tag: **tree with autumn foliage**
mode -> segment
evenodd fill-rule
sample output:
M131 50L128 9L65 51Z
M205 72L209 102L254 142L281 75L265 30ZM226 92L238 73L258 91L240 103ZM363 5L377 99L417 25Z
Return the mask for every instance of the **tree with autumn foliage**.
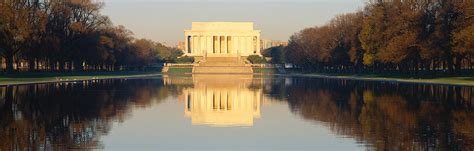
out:
M30 0L2 0L0 4L0 62L5 62L5 69L9 74L15 70L20 71L26 70L20 67L27 65L27 70L32 71L112 71L130 69L139 69L160 62L174 60L182 54L176 54L176 49L165 46L152 41L134 38L133 33L122 26L114 26L109 19L100 12L103 6L103 2L91 0L72 0L52 1ZM158 49L160 53L152 51Z
M367 72L376 73L397 72L415 74L421 71L447 73L458 73L464 70L472 70L474 66L474 25L474 3L470 1L445 1L437 0L431 1L417 0L413 1L391 0L370 0L362 11L337 16L326 25L304 29L291 37L287 49L288 62L295 64L304 70L311 71L346 73L354 73Z

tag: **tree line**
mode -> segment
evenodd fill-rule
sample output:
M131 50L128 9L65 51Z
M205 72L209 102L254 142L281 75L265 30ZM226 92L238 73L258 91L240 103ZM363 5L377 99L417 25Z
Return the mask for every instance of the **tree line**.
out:
M28 68L21 70L36 71L110 71L132 69L139 69L160 62L171 62L176 61L177 57L182 55L181 51L177 49L167 47L162 44L145 39L137 39L133 37L133 33L124 27L113 25L108 17L104 15L100 12L105 3L94 0L0 0L0 59L3 71L12 72L23 67Z
M363 10L352 13L337 16L328 23L322 26L307 28L302 30L290 37L289 44L286 48L286 61L308 71L347 73L378 73L382 72L419 73L419 71L428 72L444 72L455 73L465 70L472 70L474 65L474 1L465 0L368 0Z

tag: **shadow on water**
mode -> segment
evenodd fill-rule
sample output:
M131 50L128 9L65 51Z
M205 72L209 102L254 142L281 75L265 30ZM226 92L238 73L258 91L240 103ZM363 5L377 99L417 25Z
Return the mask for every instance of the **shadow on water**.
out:
M322 123L336 135L355 139L359 143L371 148L379 150L472 150L474 146L474 88L468 87L391 83L329 79L303 78L223 77L205 78L185 76L187 77L170 77L149 79L117 80L103 80L86 82L45 84L0 87L0 150L49 149L89 149L104 148L100 137L109 134L113 123L127 121L133 108L145 108L156 105L169 97L181 98L185 103L185 114L192 119L194 124L217 125L217 126L242 125L252 126L254 118L260 118L260 98L268 97L288 104L292 112L306 120ZM251 111L248 116L240 116L245 112L235 112L230 110L235 109L241 101L249 101ZM192 104L207 104L214 104L209 108L193 108ZM216 104L216 95L226 102ZM203 114L212 119L199 119ZM233 121L225 118L230 116L234 117Z

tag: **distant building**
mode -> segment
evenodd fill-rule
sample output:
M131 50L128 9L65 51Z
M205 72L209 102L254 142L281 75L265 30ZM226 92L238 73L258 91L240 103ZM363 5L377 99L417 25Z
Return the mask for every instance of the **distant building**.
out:
M287 41L283 41L267 40L261 40L261 50L264 50L272 47L283 46L287 46L288 44L288 42Z
M178 49L184 51L185 49L185 42L183 41L179 41L176 47Z

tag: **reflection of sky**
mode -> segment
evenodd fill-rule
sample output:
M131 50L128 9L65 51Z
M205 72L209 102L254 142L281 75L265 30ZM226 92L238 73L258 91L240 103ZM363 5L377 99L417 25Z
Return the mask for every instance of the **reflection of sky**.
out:
M171 44L175 44L178 41L183 40L184 34L183 29L189 29L192 21L250 21L254 22L257 29L262 30L262 38L274 40L287 40L294 33L305 28L323 24L327 22L336 15L354 11L363 7L365 0L105 0L105 7L103 13L109 16L114 23L118 25L123 25L134 32L137 37L142 38L146 38Z
M357 145L353 139L346 138L342 138L331 133L331 131L320 123L305 121L297 116L290 112L286 103L279 103L263 106L261 107L262 117L256 121L252 127L223 127L193 126L190 120L183 115L183 109L184 103L179 103L176 98L172 97L162 103L143 109L137 109L132 113L132 117L124 121L124 123L116 123L108 134L101 139L107 150L133 150L137 148L141 150L146 149L152 150L167 149L187 150L201 149L205 150L212 149L219 149L264 150L275 150L274 148L285 150L313 150L313 148L324 150L348 150L363 149Z

